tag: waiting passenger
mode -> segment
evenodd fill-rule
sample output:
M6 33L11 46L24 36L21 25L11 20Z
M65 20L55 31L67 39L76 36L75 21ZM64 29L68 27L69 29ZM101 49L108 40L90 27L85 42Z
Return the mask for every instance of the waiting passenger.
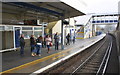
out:
M70 34L68 32L68 35L66 37L67 41L66 45L69 44L70 46Z
M50 45L52 40L50 36L48 34L45 40L46 40L46 42L48 50L47 54L48 53L50 52Z
M24 47L25 45L24 36L25 35L21 34L20 41L20 49L21 47L20 51L20 55L23 56L24 54Z
M57 32L54 36L55 44L55 50L58 50L59 44L59 37Z
M73 36L73 45L75 42L75 36Z
M33 56L33 53L32 53L35 48L35 44L37 44L35 42L34 35L31 35L30 39L30 43L32 56Z
M42 44L42 40L43 40L42 36L41 36L36 39L37 46L36 44L37 53L35 53L39 56L41 56L41 52Z

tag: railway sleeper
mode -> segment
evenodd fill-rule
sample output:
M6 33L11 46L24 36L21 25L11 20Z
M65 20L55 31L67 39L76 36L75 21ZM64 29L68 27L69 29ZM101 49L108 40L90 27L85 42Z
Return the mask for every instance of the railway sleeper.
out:
M101 63L99 62L91 62L87 64L94 65L99 65Z
M88 65L88 67L92 67L99 68L99 66L98 65L94 66L96 65Z
M98 71L94 70L90 70L84 69L85 70L80 70L76 72L78 73L96 73Z
M91 70L95 70L99 68L95 67L83 67L82 69Z

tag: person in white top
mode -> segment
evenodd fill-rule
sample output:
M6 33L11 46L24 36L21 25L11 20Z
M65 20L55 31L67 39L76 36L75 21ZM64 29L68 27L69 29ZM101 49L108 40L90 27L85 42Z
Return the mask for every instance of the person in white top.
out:
M45 41L46 39L47 49L48 47L48 52L47 53L51 52L50 51L50 44L52 40L50 36L48 34L46 38Z

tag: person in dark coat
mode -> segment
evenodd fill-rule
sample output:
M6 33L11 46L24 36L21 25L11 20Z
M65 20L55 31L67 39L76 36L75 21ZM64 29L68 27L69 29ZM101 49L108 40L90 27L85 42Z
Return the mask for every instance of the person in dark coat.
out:
M25 35L21 34L20 41L20 49L21 47L20 51L20 55L24 55L24 47L25 45L24 36Z
M57 32L54 36L55 44L55 50L58 50L59 48L59 37Z
M36 44L37 53L35 53L39 56L41 56L41 51L43 39L41 35L40 38L39 36L36 40L37 46Z
M35 40L34 35L31 35L30 40L31 52L34 50L35 46Z
M73 36L73 45L75 42L75 36Z
M70 34L68 32L68 35L66 37L67 41L66 45L69 44L70 46Z

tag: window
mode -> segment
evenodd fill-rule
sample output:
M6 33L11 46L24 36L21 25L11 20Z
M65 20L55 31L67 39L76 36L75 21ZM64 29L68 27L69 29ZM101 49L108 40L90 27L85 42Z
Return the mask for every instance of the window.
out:
M42 30L42 27L34 27L34 30Z
M27 39L31 38L30 37L33 33L33 31L22 31L22 34L24 34L24 37Z
M42 26L38 26L40 27L34 27L34 36L37 37L42 35Z
M5 30L8 31L13 31L13 26L5 26Z
M22 30L32 30L32 27L22 27Z
M29 39L30 37L33 33L32 27L22 27L22 34L24 34L25 39Z
M37 37L42 35L42 31L34 31L34 36Z
M24 34L25 39L30 39L30 36L34 34L35 37L41 36L42 34L42 26L38 26L40 27L37 26L36 27L32 28L34 27L22 27L22 34ZM33 31L33 29L34 29L34 30Z
M5 29L5 27L4 26L0 26L0 31L4 31Z

